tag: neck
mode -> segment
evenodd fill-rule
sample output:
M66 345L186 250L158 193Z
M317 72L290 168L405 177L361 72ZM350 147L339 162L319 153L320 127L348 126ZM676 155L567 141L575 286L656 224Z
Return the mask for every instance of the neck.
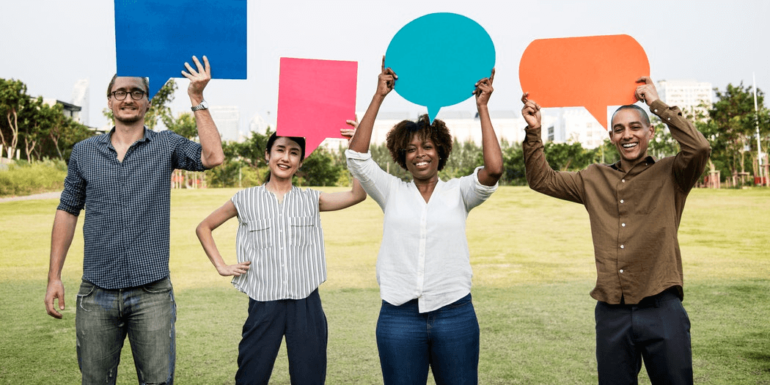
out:
M135 123L127 124L120 122L116 122L115 129L111 139L113 143L128 144L130 145L139 140L144 136L144 128L143 121L139 121Z
M638 164L644 162L648 156L646 152L639 158L635 160L630 160L622 159L621 157L621 168L626 172L630 171L630 170Z
M273 174L270 180L265 185L268 191L278 194L282 195L290 191L293 187L291 179L282 179L276 178Z
M413 179L415 185L419 191L424 192L433 190L437 184L439 179L437 174L427 179Z

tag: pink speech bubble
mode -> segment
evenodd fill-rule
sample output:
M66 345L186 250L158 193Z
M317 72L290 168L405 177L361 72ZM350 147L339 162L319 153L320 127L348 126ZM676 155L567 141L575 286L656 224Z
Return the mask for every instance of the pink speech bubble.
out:
M647 56L641 45L633 37L626 35L603 36L545 39L535 40L527 47L522 56L519 67L520 80L523 91L530 93L529 98L543 107L571 107L584 106L597 120L603 126L607 129L607 107L613 105L622 105L636 103L635 90L638 85L635 81L641 76L649 76L650 68Z
M357 62L288 58L280 58L280 65L277 130L279 136L300 136L306 139L305 157L309 156L325 138L343 138L340 134L340 129L348 127L344 121L355 119L355 111L357 76Z

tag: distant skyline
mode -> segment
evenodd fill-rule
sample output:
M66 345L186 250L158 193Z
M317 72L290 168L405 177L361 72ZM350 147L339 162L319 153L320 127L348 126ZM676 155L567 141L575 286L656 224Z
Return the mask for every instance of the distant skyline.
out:
M212 80L203 95L211 105L238 106L240 111L240 130L247 130L251 119L257 113L274 126L277 102L279 57L290 57L359 61L356 111L365 111L374 91L381 58L394 34L409 21L431 12L454 12L470 17L483 26L493 39L497 53L495 92L490 102L490 109L519 111L521 91L518 78L518 65L522 52L532 40L557 37L626 34L633 36L647 51L653 80L694 79L724 89L728 83L750 85L755 72L759 89L770 90L770 49L757 43L770 36L770 2L762 1L655 1L641 2L591 1L546 1L530 2L508 1L396 0L383 3L337 0L280 2L248 1L248 80ZM106 107L106 87L116 68L113 1L107 0L30 0L8 2L3 6L4 20L0 25L1 41L0 77L20 79L27 84L29 94L69 101L78 79L89 79L90 88L89 123L98 127L107 122L100 112ZM415 114L426 110L392 93L382 107L382 111L405 111ZM187 80L178 78L179 89L171 106L174 113L189 111L190 102L186 94ZM470 99L443 110L472 111L476 108Z

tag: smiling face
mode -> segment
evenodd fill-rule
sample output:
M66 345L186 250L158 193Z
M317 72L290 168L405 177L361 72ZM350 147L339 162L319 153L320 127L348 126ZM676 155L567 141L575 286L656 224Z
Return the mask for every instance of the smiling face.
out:
M142 78L128 77L117 77L112 88L111 92L122 90L128 92L135 90L140 90L146 93L140 100L134 100L130 94L126 96L124 100L117 100L113 94L108 97L108 105L111 110L116 121L127 124L135 123L139 121L143 121L145 115L149 109L150 103L147 97L145 86Z
M271 173L271 178L284 179L291 179L302 164L301 158L302 150L301 146L296 142L286 137L278 137L273 144L269 152L266 152L265 157Z
M615 145L624 163L624 170L629 171L626 166L631 167L638 163L646 157L648 145L654 134L654 128L642 117L640 112L634 109L623 109L616 112L612 120L612 128L609 133L611 142Z
M405 161L407 169L416 180L427 180L437 176L439 164L439 155L435 145L429 138L420 138L421 135L413 134L411 140L405 149Z

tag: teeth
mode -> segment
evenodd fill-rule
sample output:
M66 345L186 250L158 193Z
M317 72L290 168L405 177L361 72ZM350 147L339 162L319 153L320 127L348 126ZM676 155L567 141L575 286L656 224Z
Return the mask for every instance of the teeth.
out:
M636 146L638 144L636 143L631 143L627 144L623 144L623 147L626 148L631 148Z
M415 166L421 166L429 164L426 162L420 162L415 164L417 165Z

